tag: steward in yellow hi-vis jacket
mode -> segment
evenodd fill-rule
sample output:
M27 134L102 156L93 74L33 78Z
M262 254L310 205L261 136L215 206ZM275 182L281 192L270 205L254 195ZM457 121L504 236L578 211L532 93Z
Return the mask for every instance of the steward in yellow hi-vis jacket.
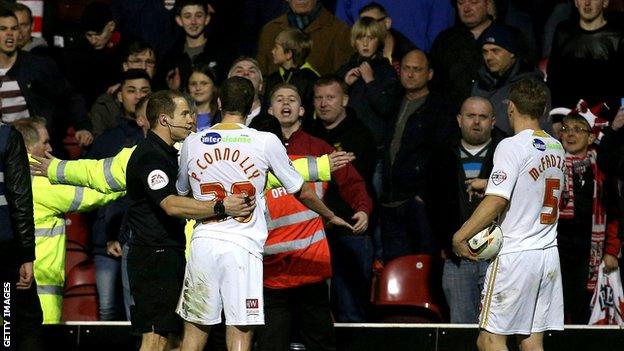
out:
M65 213L89 211L102 206L124 195L122 192L104 194L89 188L58 184L52 185L47 178L36 176L32 180L35 232L35 251L36 259L34 263L34 273L37 284L37 289L43 312L43 324L59 323L61 319L63 293L65 278Z
M65 281L65 213L87 211L100 207L122 196L122 192L104 194L88 188L66 185L52 185L46 177L34 176L32 180L33 203L35 232L35 250L34 275L37 282L37 290L43 312L43 322L47 324L61 322L63 294ZM31 162L35 161L31 155L40 156L52 150L49 144L49 138L44 121L36 118L14 124L15 128L22 134Z

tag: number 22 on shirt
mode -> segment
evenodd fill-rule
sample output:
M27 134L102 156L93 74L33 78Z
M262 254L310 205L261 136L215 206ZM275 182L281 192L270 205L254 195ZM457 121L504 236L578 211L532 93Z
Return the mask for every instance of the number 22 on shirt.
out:
M211 182L207 183L200 183L200 190L202 195L211 195L217 200L223 200L227 195L225 187L221 182ZM251 182L247 181L232 183L229 193L234 195L239 194L247 196L255 196L255 188ZM246 223L250 221L253 215L253 213L246 217L234 217L235 220L242 223Z

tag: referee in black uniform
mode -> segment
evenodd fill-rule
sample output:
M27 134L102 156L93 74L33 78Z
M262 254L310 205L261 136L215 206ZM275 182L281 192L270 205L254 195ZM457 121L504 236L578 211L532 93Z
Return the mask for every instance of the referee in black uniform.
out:
M182 324L175 310L183 282L185 266L185 250L184 219L203 219L217 215L248 216L255 206L255 200L236 195L217 201L201 202L191 198L178 196L175 187L178 169L178 151L173 147L174 143L185 139L193 129L194 121L189 105L181 94L171 91L160 91L151 96L147 104L146 112L151 128L145 140L140 142L130 158L126 173L127 195L130 201L128 224L133 233L128 254L128 270L131 292L135 303L131 313L132 324L134 332L142 334L142 349L164 350L170 334L180 332Z

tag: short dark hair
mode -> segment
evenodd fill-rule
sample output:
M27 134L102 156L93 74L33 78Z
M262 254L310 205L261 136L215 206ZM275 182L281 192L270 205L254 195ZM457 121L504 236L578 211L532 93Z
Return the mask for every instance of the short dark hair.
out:
M246 117L250 111L255 97L255 90L251 81L242 77L234 76L225 80L222 85L220 91L220 97L222 114L230 113L231 114L237 114Z
M331 85L335 83L339 85L341 88L344 94L348 94L348 86L343 79L338 76L334 74L329 74L321 76L316 82L315 81L314 88Z
M150 44L143 40L139 39L138 40L134 40L125 46L123 52L122 57L122 61L127 61L131 55L136 55L148 50L152 51L155 57L156 56L154 48Z
M174 99L179 97L180 98L184 98L179 92L171 90L163 90L152 94L147 103L146 110L146 116L150 125L152 129L157 125L157 121L160 115L163 114L173 117L174 112L176 107Z
M548 89L544 83L532 78L525 78L512 85L509 95L509 100L514 103L515 106L521 114L528 115L533 119L539 119L544 114L549 97Z
M1 3L0 4L0 18L12 17L16 19L17 21L17 18L13 10L10 7L6 7L8 6Z
M387 9L386 11L385 7L378 3L373 1L362 7L360 8L359 13L358 13L361 17L362 13L373 10L377 10L385 16L388 16Z
M29 21L32 25L33 19L32 14L32 10L27 6L21 3L16 2L16 3L12 5L12 9L14 13L19 11L27 13L29 20Z
M149 76L145 70L141 69L128 69L127 71L123 72L122 73L122 77L120 81L122 87L124 83L129 80L142 79L143 79L147 80L151 87L151 80Z
M148 94L139 99L136 105L136 110L137 110L141 107L145 105L146 105L150 98L151 98L152 94Z
M176 8L175 12L176 16L181 16L182 9L187 6L198 6L202 7L206 15L209 15L208 8L208 4L207 0L181 0L176 2L175 6Z

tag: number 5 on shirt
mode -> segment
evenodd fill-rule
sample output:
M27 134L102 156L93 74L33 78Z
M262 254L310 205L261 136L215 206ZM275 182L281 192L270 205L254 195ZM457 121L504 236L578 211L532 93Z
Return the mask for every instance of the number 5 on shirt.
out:
M540 224L553 224L557 221L558 215L559 201L558 197L554 195L554 192L560 189L560 180L553 178L547 178L545 181L545 190L543 203L543 207L547 209L546 211L542 211L540 215Z

